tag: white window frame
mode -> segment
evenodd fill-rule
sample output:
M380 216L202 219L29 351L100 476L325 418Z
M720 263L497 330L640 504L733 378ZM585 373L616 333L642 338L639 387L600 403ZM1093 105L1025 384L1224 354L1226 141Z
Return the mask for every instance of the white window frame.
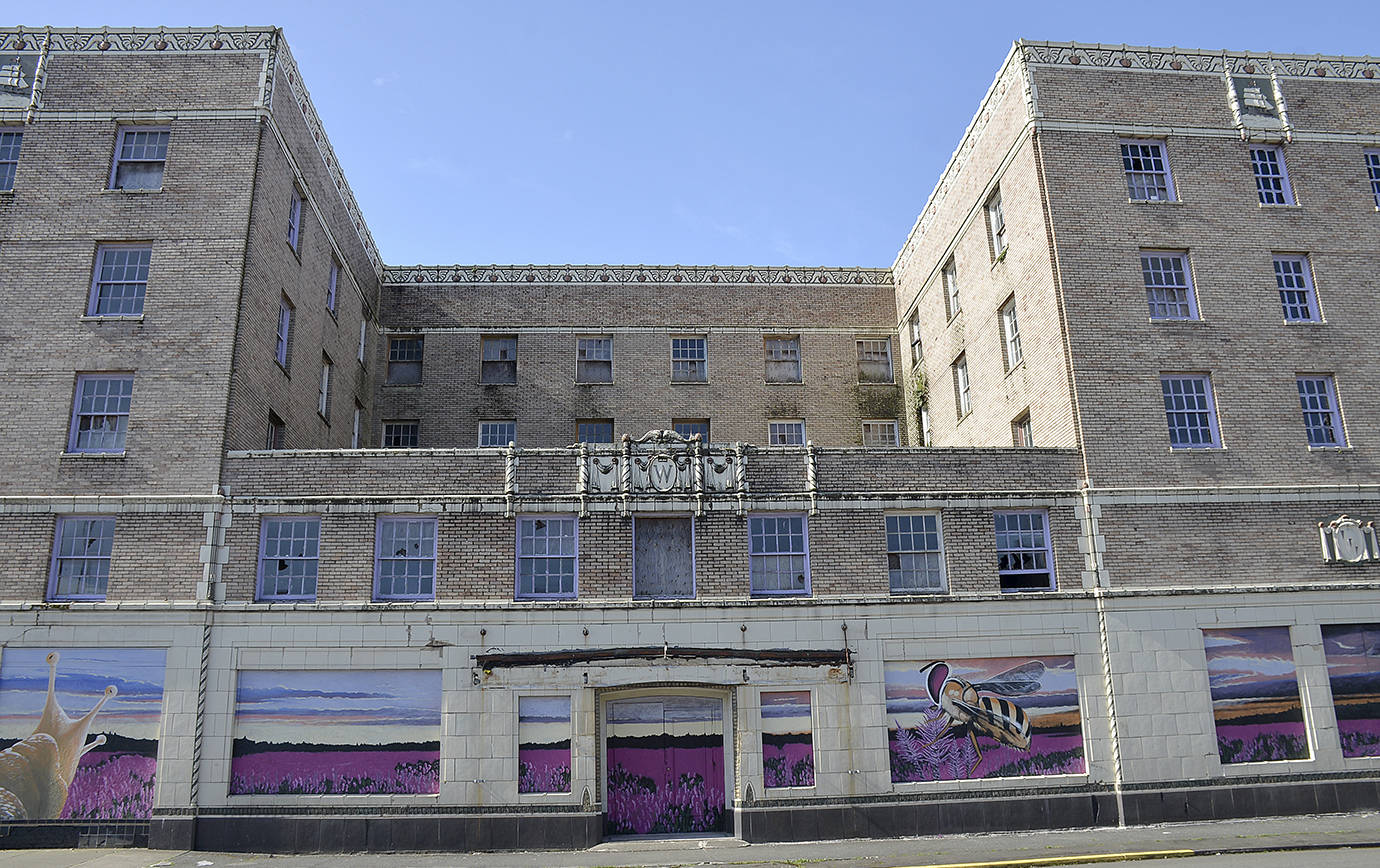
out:
M518 381L519 348L517 335L487 335L481 337L481 360L479 381L481 385L515 385ZM511 365L511 377L508 373L508 365ZM511 358L506 357L511 350Z
M803 366L800 348L800 339L798 335L776 335L763 337L764 366L764 381L771 384L788 383L799 383L803 381ZM793 377L773 376L773 364L783 367L794 362L795 372Z
M919 311L915 310L911 314L908 320L908 335L910 343L912 365L917 365L923 360L923 350Z
M1271 258L1280 298L1282 316L1286 324L1303 323L1316 323L1321 321L1320 309L1312 277L1310 256L1304 254L1276 254ZM1304 303L1300 305L1297 299L1287 300L1286 294L1302 294ZM1297 315L1301 309L1303 315Z
M262 517L259 537L258 562L255 600L260 602L315 600L319 579L320 549L320 517L315 515L275 515ZM287 591L266 593L265 582L265 565L268 560L277 560L281 562L310 562L310 570L304 569L299 591L292 588L295 580L291 574L287 578ZM280 549L273 557L268 554L270 525L280 527L286 524L293 525L287 538L288 546L286 554ZM302 534L298 535L298 523L302 524ZM308 576L310 580L310 590L306 589ZM278 536L280 544L284 537Z
M884 530L886 538L890 594L901 595L947 593L947 570L944 550L942 517L939 512L897 512L884 515ZM937 576L937 582L933 584L898 584L898 577L903 579L908 575ZM935 548L906 548L906 544L915 545L917 536L927 544L927 537L934 537ZM916 561L923 561L924 566L918 569L913 566ZM910 560L912 566L908 568L906 556L912 556ZM917 518L921 522L918 530L915 525Z
M998 186L988 198L984 206L988 221L993 252L992 254L994 261L1000 259L1008 247L1008 228L1003 213L1001 190Z
M365 365L366 363L367 320L361 320L360 324L357 357L359 364Z
M1119 141L1129 201L1146 202L1172 202L1177 200L1172 174L1167 155L1167 144L1162 140L1124 138ZM1157 153L1148 153L1151 148L1156 149ZM1136 195L1139 191L1146 195Z
M332 256L329 269L326 304L326 308L333 316L336 312L338 283L340 268L338 261Z
M329 423L331 406L330 397L330 391L333 363L329 357L323 353L318 400L318 414Z
M410 448L420 448L420 421L415 419L394 419L383 421L381 428L381 448L405 449ZM410 427L414 429L416 443L407 445L389 445L389 428L400 429ZM394 440L401 431L395 431Z
M281 297L280 302L280 307L276 334L275 359L279 365L285 371L289 370L291 338L291 329L294 307L286 297Z
M1012 421L1013 447L1020 448L1034 447L1033 434L1033 427L1030 413L1028 410Z
M286 242L291 249L296 253L300 254L301 227L302 220L303 200L302 195L295 186L291 195L289 210Z
M78 375L76 379L67 447L68 454L120 454L124 452L132 403L133 373L88 373ZM120 383L119 393L112 396L108 384L104 394L99 394L99 384L103 382L110 384ZM103 419L98 429L94 421L83 428L83 419ZM98 436L101 443L93 447L90 442ZM84 401L89 398L90 407L84 409ZM98 432L88 437L81 436L88 432ZM87 394L88 383L92 386L92 392Z
M17 169L22 143L23 134L22 129L8 126L0 126L0 192L8 192L13 191L17 173Z
M865 419L861 421L862 437L862 445L866 448L896 448L900 446L899 433L899 428L895 419Z
M108 190L145 190L152 191L161 190L166 168L167 153L170 143L170 126L123 126L118 129L113 157L108 182ZM121 163L140 164L160 164L159 173L159 184L155 187L117 187L116 182ZM128 158L122 157L126 136L135 136L142 134L163 134L161 145L162 156L154 159L136 159L132 156ZM131 145L131 148L146 147L148 145Z
M514 591L516 600L565 599L578 599L579 587L579 517L573 514L535 514L517 516L516 529ZM546 591L537 593L535 580L536 572L532 571L532 590L523 591L523 563L571 559L570 588L567 592L563 587L556 592ZM523 554L524 528L538 521L570 522L571 530L569 536L563 532L557 537L547 534L537 537L534 533L529 537L534 541L532 554ZM549 541L554 538L559 539L561 550L554 555L549 552ZM539 538L548 541L545 552L537 553L535 542ZM562 587L566 573L562 569L558 574ZM569 553L564 550L568 540L570 549ZM554 575L548 571L545 576Z
M957 273L956 260L951 255L941 270L941 282L945 300L947 319L951 322L961 311L960 285Z
M805 421L802 417L794 419L774 419L768 420L768 447L793 447L804 446L807 442L805 428ZM799 432L793 436L792 431Z
M1250 145L1249 154L1256 186L1259 204L1263 206L1290 206L1296 204L1286 164L1284 150L1280 146ZM1277 168L1279 172L1269 171L1262 173L1262 169Z
M957 417L960 421L971 413L971 384L966 359L966 354L961 354L951 365L955 391Z
M388 337L388 354L385 370L385 385L420 385L423 381L425 370L425 337L420 335L401 335ZM411 370L410 365L416 365L416 378L404 377L402 372Z
M702 442L710 442L711 422L710 418L677 418L671 420L672 430L682 437L688 438L696 434L700 434ZM702 426L703 432L696 431L689 434L683 433L682 428L696 427L697 428Z
M751 596L809 596L811 592L811 580L809 556L809 537L808 516L803 513L777 512L750 513L748 517L749 565L749 588ZM781 557L802 558L804 587L776 588L760 588L758 583L767 576L765 566L768 559ZM774 525L775 530L769 534L761 523L767 520L778 522L783 519L799 519L801 528L801 545L800 550L772 551L765 544L769 537L778 541L782 537L779 524ZM771 574L779 579L782 574L778 564ZM788 528L787 538L793 535ZM763 545L759 551L759 540Z
M1367 171L1368 178L1373 196L1375 208L1380 211L1380 149L1365 149L1363 153L1363 158Z
M1140 250L1140 265L1150 321L1198 321L1200 316L1189 257L1185 251L1155 250ZM1180 276L1184 279L1182 284L1167 282L1167 278Z
M1165 410L1171 449L1175 451L1183 451L1221 448L1221 441L1212 382L1210 374L1204 373L1187 372L1183 373L1164 373L1160 375L1161 395ZM1183 417L1186 423L1188 416L1205 416L1208 422L1207 429L1210 438L1209 442L1193 442L1190 435L1189 442L1175 443L1176 434L1202 432L1203 426L1195 424L1175 424L1175 416ZM1182 390L1181 385L1193 382L1201 386L1201 391L1192 395ZM1171 383L1180 384L1172 394L1165 395L1165 387ZM1202 399L1202 406L1189 406L1186 398ZM1168 405L1171 400L1176 404L1172 407Z
M478 426L478 433L477 444L478 448L506 448L510 442L516 443L517 433L516 422L513 418L504 420L480 420Z
M361 430L362 408L356 401L353 413L352 424L351 449L359 449L361 441Z
M114 318L142 318L151 266L152 244L102 244L97 247L96 258L86 313L88 317ZM107 257L116 258L120 253L131 254L144 254L132 264L127 260L121 263L107 262ZM132 287L132 296L126 297L123 293L124 287ZM105 290L121 290L119 297L107 294ZM111 301L130 309L112 309ZM117 269L120 279L115 279ZM111 269L110 274L106 272L107 266Z
M614 382L613 367L613 338L607 335L577 337L575 382L579 383L594 384L609 384ZM607 377L598 378L582 375L595 372L601 363L607 363Z
M286 426L284 422L277 414L270 410L267 425L265 439L265 449L271 451L283 449L285 444Z
M708 381L707 370L707 336L686 335L672 337L670 342L671 362L671 383L703 383Z
M112 555L116 518L106 515L64 515L57 518L50 564L50 572L46 599L51 601L106 600ZM74 568L64 577L65 567L70 564Z
M1057 577L1052 547L1052 535L1050 531L1048 511L1044 509L1029 510L1000 510L993 513L993 523L998 577L1002 593L1024 593L1057 590ZM1026 576L1037 576L1045 573L1048 577L1048 585L1036 587L1004 587L1005 580L1009 577L1016 579ZM1019 558L1022 564L1028 557L1032 563L1038 563L1043 555L1044 567L1007 566L1003 569L1003 558ZM1043 538L1042 544L1036 544L1035 537L1038 532ZM1030 537L1030 545L1025 545L1023 537ZM1017 538L1015 546L1010 544L1013 536ZM1017 527L1010 527L1013 519ZM1004 536L1008 545L1003 546ZM1040 526L1036 529L1036 517Z
M377 601L420 601L435 600L436 594L438 533L436 516L390 514L377 516L376 524L373 591L373 599ZM415 593L390 591L386 594L383 589L385 564L403 564L406 571L415 563L417 570L416 575L406 574L402 580L410 583L415 577L419 590ZM393 553L385 553L386 529L393 529ZM405 530L402 541L406 554L398 554L396 528ZM399 577L393 576L392 581L395 588ZM430 591L421 590L428 583ZM415 543L416 553L410 550Z
M1003 340L1003 354L1006 372L1010 372L1023 363L1023 353L1020 336L1017 315L1016 300L1014 295L999 311Z
M1345 449L1348 444L1333 374L1301 374L1296 377L1296 382L1307 441L1310 449ZM1315 442L1313 435L1315 430L1330 433L1333 442Z
M875 383L890 384L895 382L894 369L891 353L891 342L889 336L880 338L864 338L856 339L855 344L857 363L858 383ZM863 379L863 367L864 363L885 363L886 369L885 379Z

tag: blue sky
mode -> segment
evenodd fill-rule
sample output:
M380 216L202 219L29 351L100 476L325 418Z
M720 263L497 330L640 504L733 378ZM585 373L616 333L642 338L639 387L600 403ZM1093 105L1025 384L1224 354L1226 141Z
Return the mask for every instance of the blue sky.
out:
M388 264L560 263L889 266L1015 38L1345 54L1377 53L1374 5L1355 1L1312 4L1303 15L1297 3L950 3L784 0L445 2L144 3L57 2L23 8L21 24L73 25L282 25L381 251Z

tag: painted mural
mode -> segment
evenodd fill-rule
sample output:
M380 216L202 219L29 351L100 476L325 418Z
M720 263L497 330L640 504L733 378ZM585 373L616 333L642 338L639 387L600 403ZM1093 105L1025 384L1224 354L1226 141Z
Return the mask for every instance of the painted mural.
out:
M1074 660L1072 656L954 659L944 661L886 663L885 690L892 782L907 782L1086 773Z
M0 743L10 746L0 753L0 819L149 819L153 804L165 662L164 649L44 649L6 648L0 663Z
M726 829L723 706L720 698L699 696L664 696L612 701L606 707L607 735L607 807L606 834L650 834L718 831Z
M1288 626L1273 627L1203 629L1204 641L1219 756L1223 764L1305 759L1310 756Z
M815 783L815 773L812 738L811 696L809 691L791 691L771 692L763 691L761 697L762 750L765 788L812 787Z
M1321 629L1331 691L1343 755L1347 757L1380 756L1380 623L1323 625Z
M519 768L518 791L522 793L569 793L571 789L571 698L567 696L523 696L518 698L518 756Z
M426 794L439 792L441 701L441 674L439 670L324 670L316 671L241 671L238 677L229 794Z

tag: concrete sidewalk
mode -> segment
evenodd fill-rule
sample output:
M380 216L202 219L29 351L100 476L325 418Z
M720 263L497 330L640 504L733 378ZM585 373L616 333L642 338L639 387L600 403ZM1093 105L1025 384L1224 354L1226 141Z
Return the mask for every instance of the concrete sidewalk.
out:
M0 868L244 868L323 868L327 866L356 865L378 868L587 868L607 866L807 866L814 868L885 868L1005 862L1019 864L1076 864L1087 856L1109 860L1162 856L1380 846L1380 813L1360 813L1145 826L1123 829L1094 829L886 839L864 839L784 844L747 844L738 839L718 837L663 839L644 838L610 841L585 851L458 854L355 854L273 855L159 851L137 849L0 851Z

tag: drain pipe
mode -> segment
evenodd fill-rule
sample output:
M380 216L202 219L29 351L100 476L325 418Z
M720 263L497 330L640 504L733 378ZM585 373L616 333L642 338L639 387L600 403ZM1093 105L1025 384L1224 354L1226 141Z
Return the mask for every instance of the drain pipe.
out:
M1106 606L1106 593L1109 582L1098 546L1100 534L1090 486L1084 485L1081 491L1084 535L1088 549L1087 559L1095 578L1092 592L1097 612L1100 655L1104 681L1104 691L1107 698L1113 774L1113 790L1116 807L1118 828L1126 828L1123 792L1123 769L1119 737L1118 716L1111 658Z

